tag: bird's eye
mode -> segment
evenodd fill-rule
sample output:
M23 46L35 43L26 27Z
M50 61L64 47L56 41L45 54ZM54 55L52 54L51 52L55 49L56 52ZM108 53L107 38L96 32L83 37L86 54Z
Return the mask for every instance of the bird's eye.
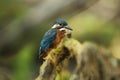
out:
M64 27L64 24L60 24L60 26Z

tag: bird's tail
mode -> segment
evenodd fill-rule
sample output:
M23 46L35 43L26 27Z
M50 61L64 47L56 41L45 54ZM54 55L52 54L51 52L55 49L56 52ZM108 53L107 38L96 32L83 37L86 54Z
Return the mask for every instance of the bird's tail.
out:
M37 60L41 65L44 61L44 59L38 55L37 56Z
M44 53L42 49L40 48L42 47L40 47L38 55L38 58L40 61L44 61L44 58L43 60L44 54L43 56Z
M42 51L40 49L39 52L37 56L38 61L42 64L44 61L43 57L42 56Z

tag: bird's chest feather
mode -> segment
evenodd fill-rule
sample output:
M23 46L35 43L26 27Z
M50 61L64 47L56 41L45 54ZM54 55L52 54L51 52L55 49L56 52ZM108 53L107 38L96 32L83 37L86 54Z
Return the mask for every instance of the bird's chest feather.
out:
M54 47L58 47L57 46L65 36L65 31L63 31L57 30L57 33L56 38L52 46Z

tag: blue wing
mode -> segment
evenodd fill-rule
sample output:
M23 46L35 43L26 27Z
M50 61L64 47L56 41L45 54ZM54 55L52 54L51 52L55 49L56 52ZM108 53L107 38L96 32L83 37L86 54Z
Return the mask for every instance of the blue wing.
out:
M57 33L55 29L50 29L49 31L44 34L46 35L44 35L42 40L40 44L39 55L40 56L43 52L44 54L44 50L45 52L49 47L50 49L51 44L55 41L56 35Z

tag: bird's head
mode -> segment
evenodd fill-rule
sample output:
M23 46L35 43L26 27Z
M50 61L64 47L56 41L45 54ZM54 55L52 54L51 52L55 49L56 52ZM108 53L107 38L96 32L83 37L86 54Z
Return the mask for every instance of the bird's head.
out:
M52 28L56 28L60 30L61 31L65 31L67 33L65 34L70 34L72 30L72 28L68 26L67 22L65 20L61 19L56 19L53 23L53 24Z

